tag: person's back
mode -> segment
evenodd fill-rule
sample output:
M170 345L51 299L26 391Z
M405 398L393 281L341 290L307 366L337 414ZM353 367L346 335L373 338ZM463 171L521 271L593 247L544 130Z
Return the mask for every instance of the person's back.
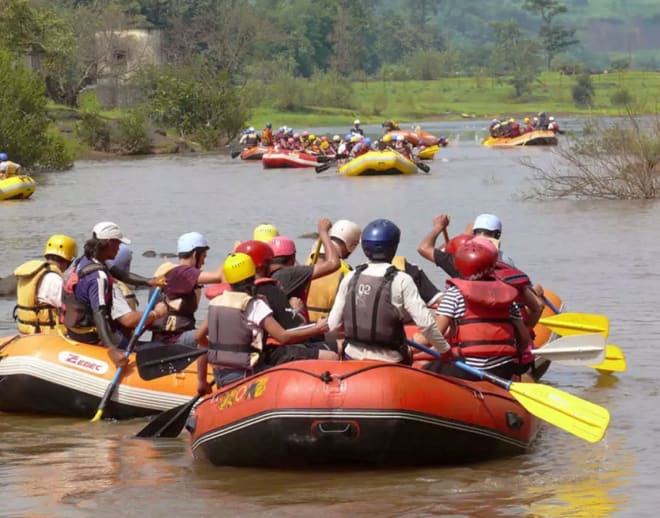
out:
M62 304L63 274L77 254L77 247L75 241L68 236L57 234L50 237L47 241L44 252L44 260L34 260L24 263L15 269L14 274L17 278L17 303L14 310L14 318L17 322L19 332L25 334L57 332L60 327L59 311Z
M265 301L254 296L254 284L256 273L256 267L251 257L247 254L240 252L228 256L223 265L224 277L231 288L210 301L207 318L196 332L194 337L201 347L209 347L209 355L201 358L198 365L198 393L208 393L210 389L205 376L209 362L213 367L215 380L219 387L229 384L251 374L263 366L263 333L267 332L279 342L283 344L305 339L316 334L323 333L326 326L324 322L319 323L308 329L285 330L272 318L272 311ZM336 355L328 353L327 358L336 358Z
M492 276L498 257L494 244L482 238L475 238L462 244L457 251L454 258L455 266L462 277L447 280L447 289L438 308L436 318L441 332L451 329L450 342L455 356L464 360L467 364L509 379L518 371L513 359L519 355L519 344L527 345L529 337L514 301L518 294L516 289ZM443 373L470 379L474 378L452 365L433 361L427 368Z
M194 333L195 329L195 313L198 307L201 291L200 285L221 282L222 278L222 268L208 272L201 269L204 264L209 247L206 238L198 232L189 232L180 236L177 242L178 264L168 263L161 265L155 273L155 277L164 276L167 284L162 288L163 298L168 307L167 315L155 321L152 326L154 340L169 343L179 343L189 345L195 345Z
M404 322L409 315L431 344L442 352L448 351L448 345L438 330L434 319L421 297L411 277L391 264L396 252L401 234L397 226L389 220L379 219L366 226L362 234L362 248L370 262L357 268L343 279L329 317L330 331L343 330L345 336L344 356L349 359L376 359L394 362L409 362L408 348L405 343Z

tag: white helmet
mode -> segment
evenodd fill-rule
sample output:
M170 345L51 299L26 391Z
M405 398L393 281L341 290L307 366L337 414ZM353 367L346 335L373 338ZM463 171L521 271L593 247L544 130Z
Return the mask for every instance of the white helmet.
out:
M354 125L360 125L361 123L359 119L357 119L354 121Z
M550 121L554 121L556 119L552 116L551 116L547 119Z
M359 244L362 230L356 223L348 220L337 220L332 226L329 232L329 236L343 242L350 254L356 249Z
M337 142L341 141L341 137L338 135L334 135L332 138L333 141Z

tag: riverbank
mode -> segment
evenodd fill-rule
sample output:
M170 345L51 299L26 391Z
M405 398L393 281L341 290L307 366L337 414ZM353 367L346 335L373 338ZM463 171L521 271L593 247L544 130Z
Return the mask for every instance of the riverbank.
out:
M369 81L352 83L352 94L343 107L325 106L323 97L313 106L304 106L292 111L277 110L272 102L267 101L255 108L246 125L261 129L269 120L276 127L284 125L298 129L341 126L350 126L355 118L360 119L363 125L380 125L385 119L394 119L405 125L427 122L450 121L465 119L489 120L513 117L520 119L543 111L553 114L557 119L583 117L624 116L629 112L640 115L657 114L657 100L660 96L660 72L619 71L590 75L594 89L593 106L582 108L574 106L572 91L578 76L566 76L554 71L541 74L532 87L532 93L522 98L514 98L512 87L505 78L473 77L456 77L430 81ZM119 148L112 148L108 151L97 151L81 143L74 131L75 125L81 118L82 111L54 105L50 111L57 129L77 147L79 159L106 159L124 155ZM149 143L146 154L165 154L202 151L198 143L179 137L173 131L157 128L147 128ZM109 111L99 111L97 115L110 124L115 124L128 114L124 111L116 109ZM618 103L623 96L629 100L627 104Z

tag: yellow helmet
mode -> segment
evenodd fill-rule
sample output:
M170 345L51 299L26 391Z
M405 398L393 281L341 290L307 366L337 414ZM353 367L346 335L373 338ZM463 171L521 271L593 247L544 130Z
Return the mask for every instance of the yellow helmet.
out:
M259 225L254 229L253 234L253 239L259 241L265 242L266 243L270 242L272 238L279 236L279 231L274 225L265 223Z
M252 259L248 254L242 253L237 253L233 254L230 254L223 263L223 272L225 281L233 285L254 277L256 273L256 268Z
M60 257L70 262L77 254L77 246L75 240L68 236L58 234L50 237L47 242L44 251L44 256L53 255Z
M316 135L312 134L311 133L308 137L308 140L313 142L314 141L317 139Z
M389 134L387 134L383 136L382 141L385 143L390 143L392 140L392 136Z
M529 117L525 117L524 120L525 123L529 123L530 122L530 118Z
M514 118L510 118L509 121L511 123L515 122L515 119Z

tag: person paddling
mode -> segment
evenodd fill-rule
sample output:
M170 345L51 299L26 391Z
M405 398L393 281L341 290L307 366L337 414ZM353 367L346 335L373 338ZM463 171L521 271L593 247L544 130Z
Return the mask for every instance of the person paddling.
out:
M483 238L473 238L459 246L454 258L455 266L462 277L447 280L447 287L436 313L437 326L443 334L451 327L450 336L453 356L467 364L503 378L510 379L521 372L514 360L519 357L520 351L530 343L530 336L523 322L520 312L514 302L518 294L516 289L497 279L494 274L499 252L492 243ZM435 361L424 367L439 373L467 379L477 379L449 362Z
M211 388L206 378L207 367L209 363L213 366L214 378L219 388L252 374L263 367L263 335L264 331L282 344L302 341L312 336L324 333L327 329L327 320L321 320L312 326L301 329L283 329L273 317L272 310L265 301L255 295L255 283L256 267L250 256L243 253L229 254L223 265L224 277L231 287L231 291L226 291L210 301L207 318L195 333L196 340L200 346L210 349L208 355L201 357L198 363L198 393L203 394L210 393Z

